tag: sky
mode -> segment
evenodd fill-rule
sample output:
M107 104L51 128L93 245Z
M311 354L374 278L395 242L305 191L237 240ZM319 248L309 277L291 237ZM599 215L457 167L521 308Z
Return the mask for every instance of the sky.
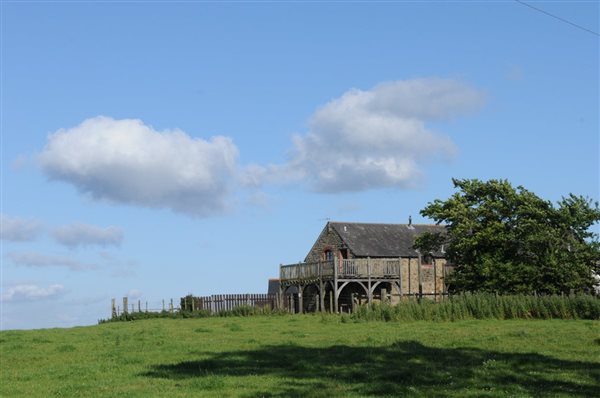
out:
M302 261L327 221L393 223L431 223L418 213L427 203L453 195L452 178L506 179L554 202L571 193L599 200L599 2L586 2L286 2L0 2L1 9L1 279L1 330L90 325L110 316L110 299L126 297L154 309L188 294L266 293L268 278L278 277L279 265Z

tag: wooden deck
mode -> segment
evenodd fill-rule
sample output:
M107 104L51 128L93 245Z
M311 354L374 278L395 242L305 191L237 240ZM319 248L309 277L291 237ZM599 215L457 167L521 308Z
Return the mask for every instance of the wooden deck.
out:
M297 282L315 280L317 279L326 280L335 278L340 279L356 279L377 278L401 278L401 260L398 258L377 258L375 259L365 258L359 259L343 259L338 264L334 264L334 260L327 261L300 263L280 266L280 279L282 283L287 282Z

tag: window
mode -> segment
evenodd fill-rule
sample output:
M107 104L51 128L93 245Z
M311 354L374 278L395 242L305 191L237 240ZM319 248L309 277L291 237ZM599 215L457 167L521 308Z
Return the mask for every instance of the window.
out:
M326 249L324 253L324 259L325 261L329 261L333 260L333 251L330 249Z

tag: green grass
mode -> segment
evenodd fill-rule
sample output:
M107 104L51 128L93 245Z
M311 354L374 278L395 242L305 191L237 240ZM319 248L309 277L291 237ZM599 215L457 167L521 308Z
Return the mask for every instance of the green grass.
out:
M89 327L27 331L6 331L0 333L1 359L0 396L75 396L136 397L159 396L178 397L201 396L227 397L354 396L490 397L503 396L597 396L600 389L600 321L584 320L471 320L451 322L353 322L349 317L304 315L300 316L270 316L188 319L153 319L130 322L107 323Z

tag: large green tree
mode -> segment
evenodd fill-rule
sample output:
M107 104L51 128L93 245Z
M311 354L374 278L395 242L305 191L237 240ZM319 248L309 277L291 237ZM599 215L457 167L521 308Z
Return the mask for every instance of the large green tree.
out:
M506 180L453 179L454 186L458 191L445 201L439 200L430 203L421 211L422 215L446 226L446 234L425 234L417 239L415 247L423 252L436 251L443 245L449 262L457 266L447 280L453 291L483 291L503 293L537 293L554 294L575 291L589 291L594 284L593 273L599 272L600 250L599 236L591 231L591 227L600 220L600 210L597 202L593 203L590 199L570 194L555 205L520 186L515 188Z

